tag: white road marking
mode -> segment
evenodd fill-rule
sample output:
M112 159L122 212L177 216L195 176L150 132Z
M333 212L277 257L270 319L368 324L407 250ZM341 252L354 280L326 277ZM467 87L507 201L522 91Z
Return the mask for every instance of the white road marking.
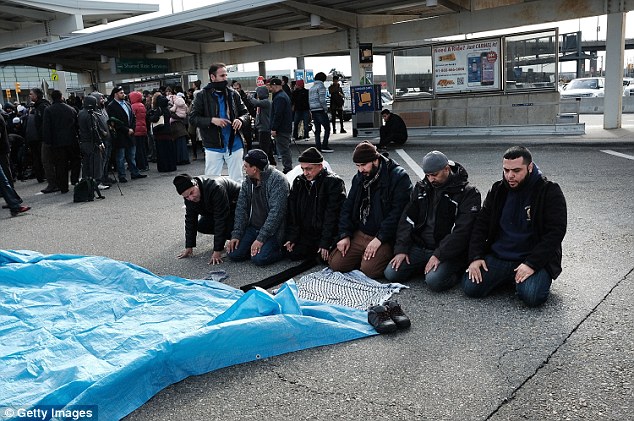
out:
M633 155L629 155L614 151L610 150L600 150L601 152L619 157L627 159L634 160L634 156Z
M396 149L396 151L403 159L407 164L418 176L421 180L425 178L425 174L423 170L403 149Z

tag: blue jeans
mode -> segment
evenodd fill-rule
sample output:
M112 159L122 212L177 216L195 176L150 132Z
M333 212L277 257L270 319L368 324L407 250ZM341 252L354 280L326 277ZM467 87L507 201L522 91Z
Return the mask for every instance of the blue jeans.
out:
M405 281L415 275L423 276L425 281L431 290L438 292L452 288L458 282L459 278L458 274L464 266L458 262L452 261L441 262L435 271L432 271L425 275L424 270L427 263L432 256L434 250L428 249L414 245L412 246L408 255L410 263L403 261L397 272L389 263L384 272L385 278L390 282L400 282Z
M0 167L0 193L5 200L8 206L11 211L16 211L20 209L20 205L22 204L22 200L11 185L1 166Z
M118 148L117 153L117 162L118 174L119 178L125 178L126 174L125 166L125 162L127 161L130 172L133 177L140 175L139 171L136 166L135 158L136 152L136 147L137 146L133 145L128 147L122 148Z
M548 297L552 279L546 270L542 269L536 272L521 283L516 283L514 278L515 274L514 269L522 263L498 259L492 255L487 255L484 259L489 271L482 271L482 282L476 283L469 279L468 274L464 275L462 283L463 290L467 296L478 298L484 297L488 295L497 287L507 283L514 283L517 295L524 303L530 307L535 307L544 303Z
M251 245L256 240L260 230L248 225L239 243L238 247L233 251L226 255L233 261L243 261L249 259L257 266L262 266L274 263L280 260L284 257L281 247L276 237L269 238L263 245L259 253L254 256L251 256Z
M313 111L312 114L314 125L315 138L316 148L321 151L322 147L327 150L328 144L330 133L330 124L327 113L324 111ZM323 146L320 140L322 125L324 128L324 137Z
M294 111L293 138L298 139L298 125L300 121L303 121L303 137L308 139L309 135L310 113L307 109L303 111Z

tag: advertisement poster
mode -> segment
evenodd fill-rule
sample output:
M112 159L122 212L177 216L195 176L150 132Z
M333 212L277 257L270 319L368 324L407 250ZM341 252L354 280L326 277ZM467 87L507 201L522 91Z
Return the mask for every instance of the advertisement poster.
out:
M381 98L380 94L381 90L381 85L365 85L363 86L351 86L352 114L377 111L381 110Z
M492 91L501 89L500 52L501 41L499 38L491 39L474 40L467 42L434 46L433 51L434 87L436 94L473 92L480 91Z

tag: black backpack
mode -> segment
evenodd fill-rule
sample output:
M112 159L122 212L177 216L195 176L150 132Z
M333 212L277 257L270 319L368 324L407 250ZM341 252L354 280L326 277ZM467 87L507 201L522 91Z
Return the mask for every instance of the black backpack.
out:
M85 202L94 201L95 195L98 199L102 199L106 198L103 196L98 188L98 183L92 178L83 178L75 185L74 190L74 196L73 201L76 203L81 202Z

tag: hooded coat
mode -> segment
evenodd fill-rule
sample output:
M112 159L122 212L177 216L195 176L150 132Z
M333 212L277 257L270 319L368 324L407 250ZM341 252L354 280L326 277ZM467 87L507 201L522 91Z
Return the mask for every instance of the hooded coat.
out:
M141 92L136 91L132 91L129 95L132 110L135 116L134 136L146 136L148 131L147 128L146 117L147 111L145 106L142 101L143 101L143 96Z

